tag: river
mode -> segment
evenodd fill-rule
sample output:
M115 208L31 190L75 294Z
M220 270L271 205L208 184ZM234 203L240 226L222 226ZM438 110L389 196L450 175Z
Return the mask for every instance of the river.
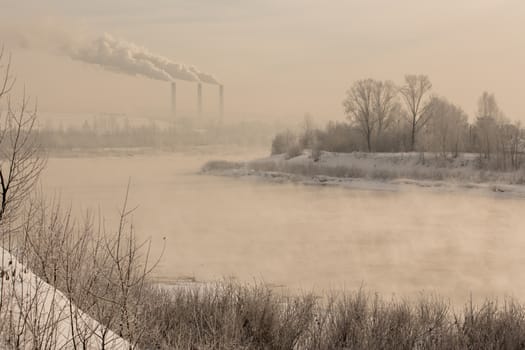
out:
M362 287L386 295L413 298L423 294L437 294L456 303L466 302L471 295L474 299L511 296L521 299L525 296L525 203L524 199L465 193L441 193L417 189L393 192L268 183L252 179L238 179L197 174L201 164L212 158L235 160L264 154L244 151L193 151L184 153L51 158L43 175L42 187L47 196L58 196L65 205L71 205L76 213L90 209L104 213L109 227L113 227L130 180L129 208L137 207L132 216L136 231L141 238L152 237L153 252L158 255L164 243L166 249L154 276L160 280L171 281L190 277L202 282L231 277L241 281L264 283L297 291L355 290Z

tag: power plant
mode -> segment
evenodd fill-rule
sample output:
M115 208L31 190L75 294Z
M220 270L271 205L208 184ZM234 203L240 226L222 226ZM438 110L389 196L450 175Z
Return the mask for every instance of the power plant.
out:
M219 99L220 117L220 121L222 122L224 115L224 87L221 83L221 85L219 85Z
M139 75L162 81L170 82L171 90L171 113L174 120L177 116L177 88L176 81L185 81L197 83L197 113L198 117L203 117L203 94L202 83L218 86L219 100L219 116L222 120L224 112L224 87L213 75L200 71L195 67L178 63L160 55L152 53L145 48L123 40L118 39L108 34L104 35L75 48L67 53L72 59L98 65L110 71L116 71L134 76Z
M202 116L202 84L199 82L197 86L197 103L198 117L201 118Z
M177 108L176 107L176 84L175 82L171 82L171 109L173 118L175 118L177 117L176 112Z
M172 80L171 85L171 114L173 118L177 118L177 89L176 82ZM197 82L197 114L199 118L203 117L203 101L202 82ZM218 85L219 107L219 117L222 122L224 115L224 85Z

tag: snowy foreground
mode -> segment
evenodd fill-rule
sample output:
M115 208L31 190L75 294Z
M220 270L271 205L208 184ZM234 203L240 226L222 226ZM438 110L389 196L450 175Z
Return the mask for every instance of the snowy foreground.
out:
M0 307L0 349L71 349L76 348L117 350L130 348L130 344L80 310L72 304L64 294L42 280L13 257L9 252L0 247L0 275L2 279L0 283L1 302Z
M306 150L302 155L290 158L283 154L242 162L211 161L203 166L202 172L217 175L241 177L252 177L273 182L299 183L307 185L338 186L367 190L380 190L393 191L410 189L415 187L435 191L449 191L468 190L472 192L525 196L525 169L505 172L483 170L479 169L479 159L477 154L461 154L457 157L444 158L436 154L428 153L344 153L322 152L316 160Z

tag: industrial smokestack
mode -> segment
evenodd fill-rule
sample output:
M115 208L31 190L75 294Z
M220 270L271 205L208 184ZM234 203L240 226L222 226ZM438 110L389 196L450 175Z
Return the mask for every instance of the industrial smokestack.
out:
M176 84L175 82L171 82L171 107L172 117L175 118L176 116Z
M220 109L220 120L222 121L224 114L224 87L223 85L219 85L219 89Z
M202 117L203 106L202 105L202 84L199 82L197 86L198 110L198 116L201 117Z

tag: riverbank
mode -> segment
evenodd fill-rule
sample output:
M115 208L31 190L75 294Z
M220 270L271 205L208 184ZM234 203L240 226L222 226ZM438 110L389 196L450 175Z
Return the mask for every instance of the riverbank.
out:
M283 154L243 162L211 161L202 166L202 173L225 176L242 177L250 177L278 183L295 183L307 185L340 186L357 189L393 191L416 187L423 189L443 191L453 191L464 190L503 194L525 195L525 170L501 171L480 169L478 154L461 154L456 157L444 157L430 153L342 153L322 152L316 160L308 151L296 157L288 158Z
M55 349L78 348L81 343L84 349L94 349L123 350L131 348L131 344L78 308L65 294L46 282L25 265L21 263L5 249L0 246L0 292L1 296L0 311L0 349L9 349L14 348L21 349L38 348Z

